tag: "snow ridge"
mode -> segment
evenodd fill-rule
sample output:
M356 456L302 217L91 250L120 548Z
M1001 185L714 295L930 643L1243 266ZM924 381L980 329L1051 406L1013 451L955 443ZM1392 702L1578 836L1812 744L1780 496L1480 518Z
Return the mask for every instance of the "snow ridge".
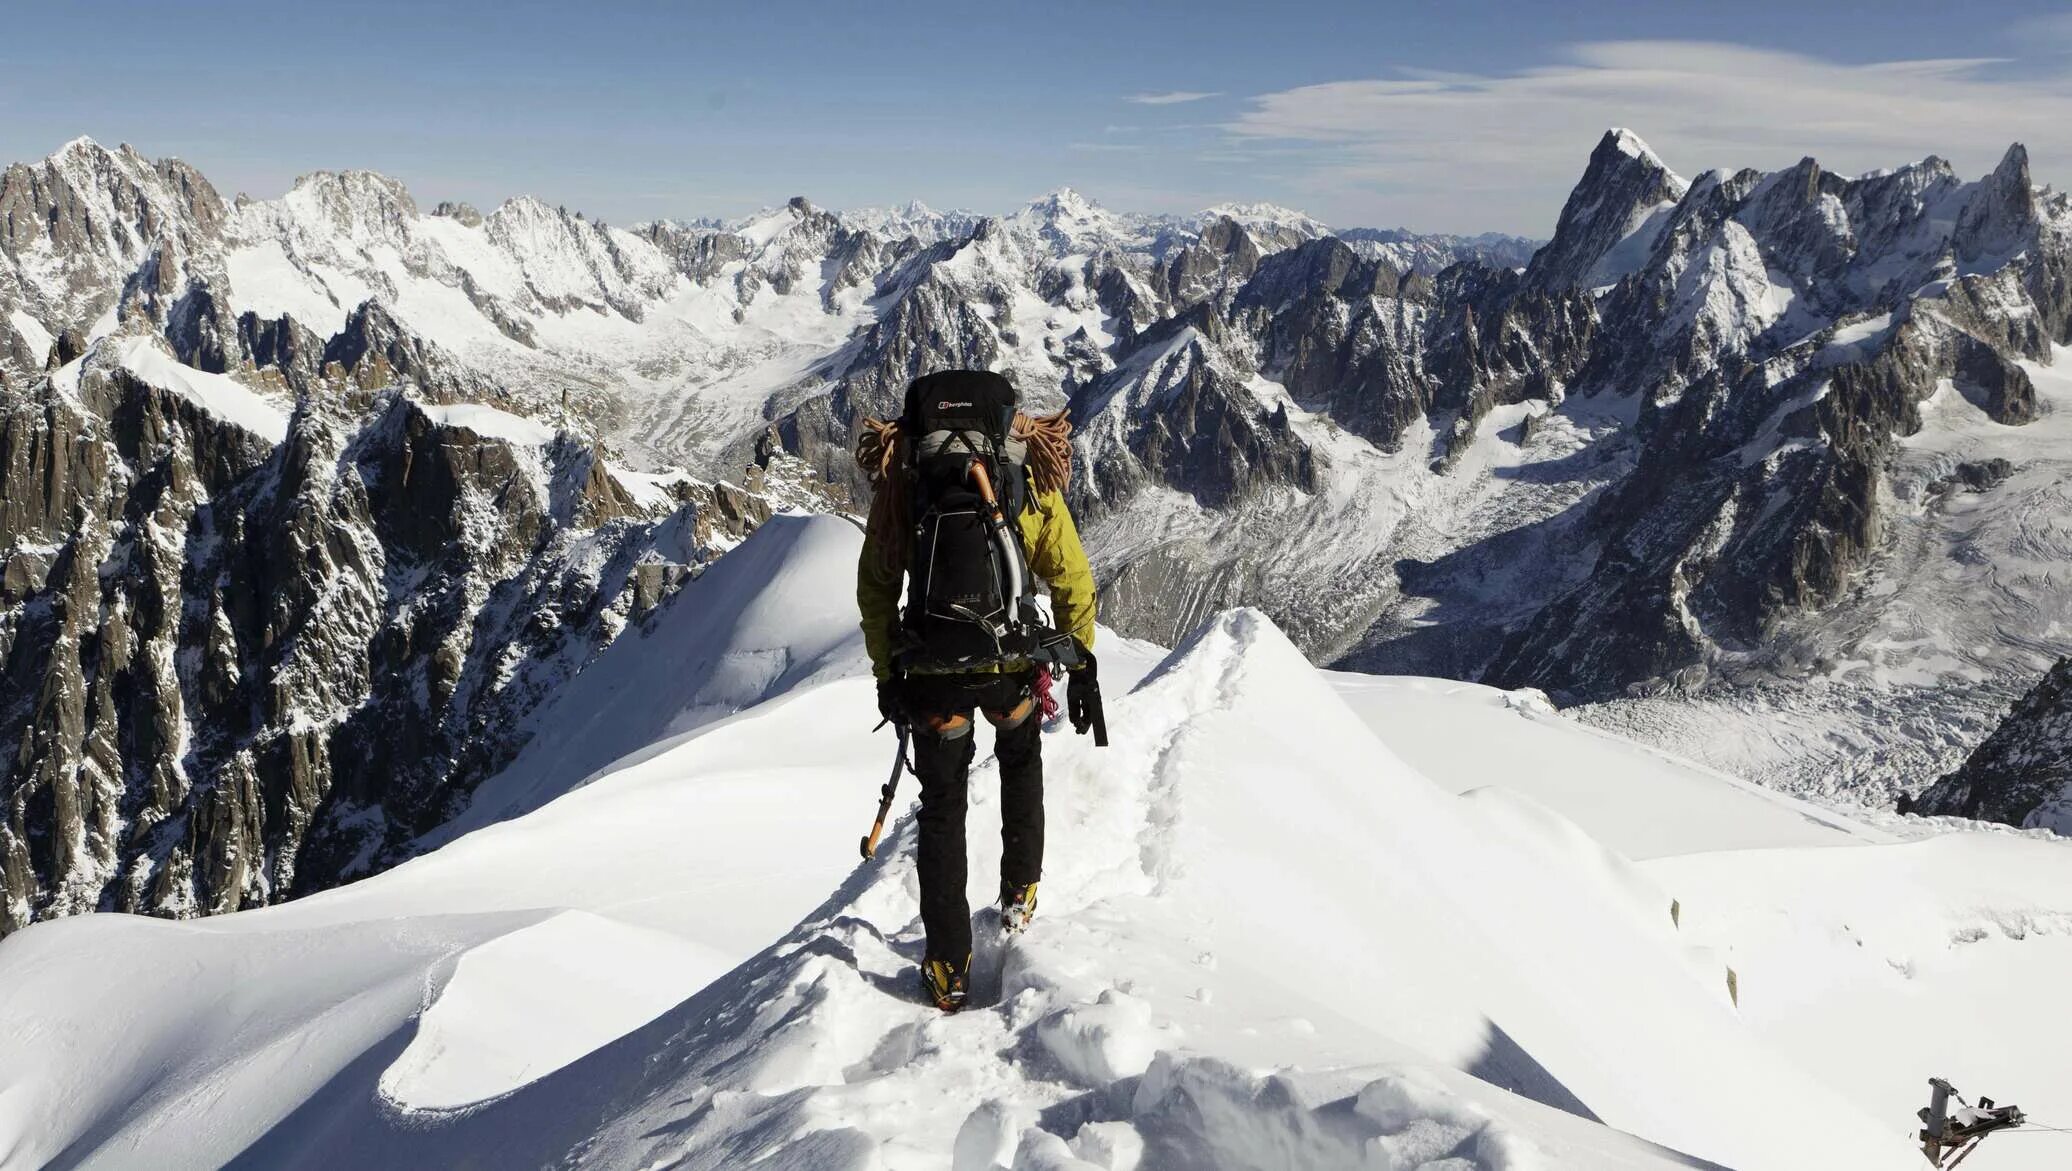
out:
M1819 1083L1776 1049L1796 1028L1779 1006L1864 994L1865 975L1977 908L2002 907L2029 925L2030 942L1975 954L2008 973L2061 954L2057 904L2012 902L2011 890L2062 891L2067 855L2040 842L1976 835L1933 858L1842 826L1837 844L1693 855L1637 866L1599 844L1588 825L1489 783L1489 770L1439 754L1444 786L1404 762L1262 614L1219 614L1173 654L1105 638L1119 740L1105 753L1068 734L1049 739L1053 842L1042 913L1028 934L1005 941L981 919L975 1007L945 1018L914 998L913 823L904 817L874 859L841 878L852 833L857 774L884 755L853 634L843 649L734 716L676 736L638 716L623 744L663 735L576 786L581 763L558 773L561 794L378 878L274 910L184 926L97 916L34 927L0 951L0 1016L141 979L152 990L114 1017L87 1017L56 1060L37 1030L17 1058L0 1048L0 1134L34 1163L54 1152L149 1149L177 1162L336 1160L393 1165L452 1161L725 1167L772 1158L838 1167L1371 1166L1453 1161L1489 1169L1870 1164L1905 1155L1885 1116L1909 1102L1850 1074ZM678 679L654 671L715 599L734 610L734 645L813 663L824 619L787 603L855 556L857 534L844 521L801 518L750 538L737 580L665 613L644 655L621 654L606 674L692 703L748 661L723 657ZM1489 708L1472 692L1429 700L1413 724L1496 710L1478 744L1534 733L1532 776L1589 768L1604 743L1524 699ZM1971 880L1914 925L1863 893L1923 862L1964 867ZM1872 951L1838 931L1832 951L1779 955L1771 919L1851 913L1828 890L1848 890ZM974 778L973 872L983 888L995 864L988 761ZM554 719L604 730L623 693L569 691ZM599 839L615 848L556 873L536 860ZM1781 1095L1804 1106L1753 1135L1744 1119ZM219 965L245 973L247 997L207 996ZM1728 995L1722 952L1742 945L1741 976L1739 1009ZM775 840L803 844L791 868L757 867ZM1761 873L1811 869L1830 878L1767 886ZM1913 978L1944 982L1956 969L1928 963ZM704 848L683 850L683 823L699 824Z

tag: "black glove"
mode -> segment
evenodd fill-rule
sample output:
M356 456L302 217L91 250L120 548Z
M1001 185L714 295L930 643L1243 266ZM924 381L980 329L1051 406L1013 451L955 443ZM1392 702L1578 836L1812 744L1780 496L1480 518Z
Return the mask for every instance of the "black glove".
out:
M903 680L896 676L877 679L877 699L878 709L884 720L898 726L905 726L909 721L906 709L905 689Z
M1096 661L1092 652L1081 646L1079 650L1081 662L1070 669L1067 690L1067 715L1076 733L1085 734L1102 719L1100 690L1098 682Z

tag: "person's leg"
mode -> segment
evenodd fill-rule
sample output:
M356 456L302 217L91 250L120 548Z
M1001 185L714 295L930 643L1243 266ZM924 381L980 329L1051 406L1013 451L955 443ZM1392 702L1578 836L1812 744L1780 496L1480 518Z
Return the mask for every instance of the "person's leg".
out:
M913 763L921 786L921 808L917 818L918 838L917 858L921 914L927 937L927 955L964 966L971 951L970 913L966 894L968 877L965 832L968 773L974 750L969 692L930 681L914 687ZM959 716L963 718L962 734L944 736L928 730L928 716Z
M987 697L988 717L996 721L1020 713L1019 721L996 725L996 750L1001 782L1002 844L1001 882L1003 889L1036 883L1041 877L1044 846L1043 774L1040 750L1041 718L1028 691L1029 679L1016 676Z

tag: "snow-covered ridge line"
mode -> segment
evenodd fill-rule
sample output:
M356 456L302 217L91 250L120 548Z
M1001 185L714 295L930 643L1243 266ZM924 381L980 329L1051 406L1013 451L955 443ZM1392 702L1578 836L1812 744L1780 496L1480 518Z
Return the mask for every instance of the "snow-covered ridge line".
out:
M552 442L557 436L555 429L532 419L517 415L488 404L419 402L418 407L432 420L442 425L461 427L487 437L519 444L540 445Z
M109 336L96 341L86 354L51 373L53 385L73 394L86 371L123 370L148 385L174 393L207 414L234 425L276 445L286 439L293 407L227 376L203 371L179 362L156 336Z
M825 582L854 565L859 535L834 518L785 518L762 529L639 635L619 642L539 714L550 728L445 847L382 876L281 907L185 925L97 915L37 926L0 946L1 1146L29 1163L150 1152L161 1163L544 1164L721 1168L768 1160L853 1168L1423 1165L1442 1158L1481 1169L1870 1166L1913 1158L1903 1133L1926 1071L1968 1067L1967 1080L2042 1112L2069 1095L2065 1020L2046 1014L1982 1047L1942 1047L1997 1018L1995 981L2041 990L2072 961L2072 937L2037 928L2072 913L2072 850L1990 834L1900 845L1845 819L1811 823L1790 802L1569 724L1532 696L1437 681L1320 675L1260 613L1219 614L1175 653L1102 635L1117 741L1104 752L1067 733L1045 737L1052 817L1043 909L1027 936L982 945L976 1007L946 1019L916 999L911 818L860 868L849 851L887 752L851 615L825 603ZM990 765L980 761L971 830L975 890L991 883ZM1883 1017L1923 998L1939 1005L1943 1029L1894 1031ZM2050 1148L2000 1149L2009 1169L2053 1167ZM1636 864L1610 837L1653 855Z

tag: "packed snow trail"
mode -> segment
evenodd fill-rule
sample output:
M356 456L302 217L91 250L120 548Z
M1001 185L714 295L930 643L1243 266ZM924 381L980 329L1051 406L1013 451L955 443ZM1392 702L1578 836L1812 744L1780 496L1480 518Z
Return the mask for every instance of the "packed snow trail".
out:
M1609 781L1647 814L1580 783L1623 747L1539 712L1528 697L1403 680L1400 711L1348 706L1346 681L1316 670L1257 612L1222 614L1127 693L1155 659L1143 644L1103 640L1116 746L1103 752L1069 733L1046 739L1050 843L1041 913L1027 935L1003 944L982 910L975 1007L949 1018L920 1003L911 817L859 868L851 852L889 755L842 606L860 538L841 520L788 518L765 529L572 683L540 728L583 732L531 748L481 808L484 826L391 873L277 908L185 924L99 915L40 925L0 943L0 1166L540 1165L815 1168L934 1168L1907 1166L1911 1099L1779 1031L1848 1001L1859 967L1891 949L1835 954L1830 916L1871 915L1886 945L1932 941L1876 885L1880 868L1908 858L1924 884L1957 865L1979 877L1950 895L1948 915L2010 907L2033 935L2072 908L2072 852L1988 834L1960 857L1903 853L1859 827L1649 753L1623 754ZM1836 1011L1822 1043L1883 1055L1879 1078L1953 1073L2043 1113L1990 1076L2010 1062L2040 1087L2072 1081L2048 1065L2053 1025L1972 1047L1972 1074L1932 1068L1905 1034ZM2059 972L2057 953L2011 938L1954 952L1964 978ZM998 860L992 767L982 762L972 785L973 902L989 897ZM1450 754L1436 733L1413 745L1424 776L1375 735L1391 719L1423 719L1476 741ZM1776 927L1791 875L1859 875ZM1749 862L1688 850L1767 840L1789 843ZM1727 963L1741 966L1745 1019L1727 998ZM1605 841L1656 857L1636 865Z
M1051 841L1042 914L1028 935L976 959L978 1008L948 1019L915 1005L910 986L921 943L913 919L911 833L774 953L758 987L682 1038L685 1059L647 1101L597 1136L608 1163L718 1167L777 1155L808 1133L855 1156L824 1165L930 1165L950 1140L967 1166L1103 1164L1102 1149L1142 1147L1145 1166L1357 1166L1384 1150L1407 1166L1453 1154L1486 1167L1644 1163L1673 1156L1580 1119L1588 1116L1735 1166L1794 1165L1746 1122L1789 1100L1825 1119L1793 1137L1799 1157L1837 1166L1904 1157L1904 1145L1762 1050L1732 1015L1720 970L1684 953L1660 896L1601 846L1581 851L1559 817L1514 798L1455 799L1399 764L1262 615L1238 611L1211 625L1116 708L1117 749L1098 755L1076 740L1052 740ZM995 843L973 834L973 869L983 882L998 861Z

